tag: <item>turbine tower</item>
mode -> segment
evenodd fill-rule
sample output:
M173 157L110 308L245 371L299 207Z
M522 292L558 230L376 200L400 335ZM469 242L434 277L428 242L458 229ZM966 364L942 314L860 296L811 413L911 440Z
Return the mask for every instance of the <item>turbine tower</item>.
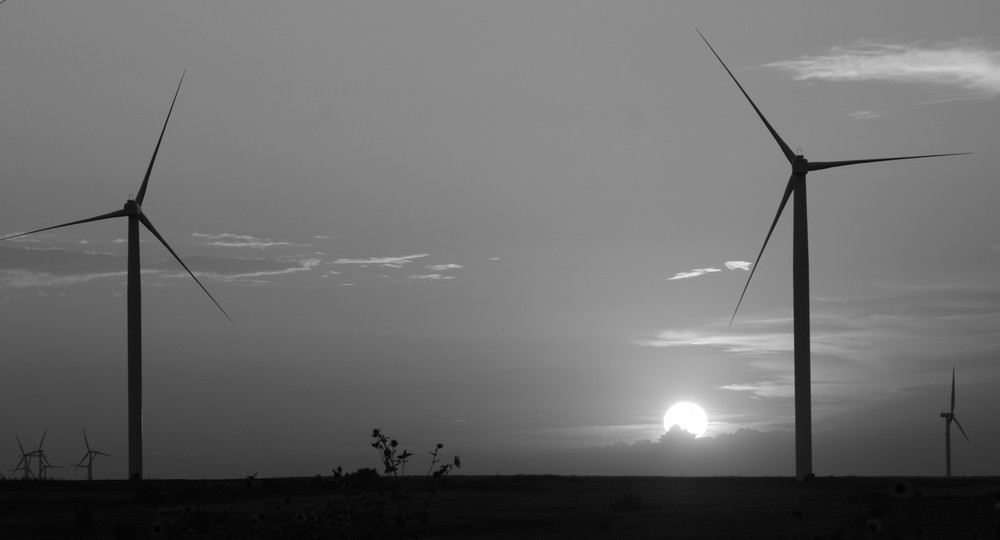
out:
M946 467L946 477L951 477L951 453L950 430L952 422L954 422L968 443L969 439L954 413L955 407L955 371L953 367L953 373L951 391L951 404L950 411L940 413L940 417L945 418L945 433Z
M75 470L85 466L87 470L87 480L90 481L93 479L92 474L92 465L94 460L97 455L111 457L110 455L97 450L91 449L84 428L83 434L87 451L78 464L74 465ZM87 461L86 465L84 465L84 461Z
M127 359L129 463L129 479L138 480L142 478L142 413L141 308L139 230L140 223L158 240L187 272L231 323L231 318L159 233L141 207L143 203L152 169L183 80L183 73L172 102L136 198L127 200L123 209L89 218L17 234L0 239L0 241L68 226L120 217L128 217L127 308Z
M794 153L777 133L748 94L701 32L697 31L748 101L776 142L791 166L792 172L786 186L777 211L732 316L730 326L734 319L769 239L790 197L794 194L793 235L793 292L794 368L796 477L800 482L813 478L811 429L809 287L806 180L807 173L831 168L857 164L966 154L958 153L822 162L810 162L803 155Z

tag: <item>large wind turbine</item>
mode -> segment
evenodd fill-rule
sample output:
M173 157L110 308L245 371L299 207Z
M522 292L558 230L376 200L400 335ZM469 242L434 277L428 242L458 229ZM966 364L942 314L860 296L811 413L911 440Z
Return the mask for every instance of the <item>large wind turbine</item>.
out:
M744 95L776 142L791 166L792 172L785 189L778 208L733 314L731 324L741 303L768 241L783 210L790 197L794 192L793 238L794 393L795 397L796 477L800 482L813 477L812 463L810 369L809 285L806 180L806 173L837 167L866 163L935 157L965 154L955 153L810 163L803 155L794 153L774 129L705 37L698 31L702 38Z
M129 458L129 479L136 480L142 479L142 413L141 310L139 228L140 223L159 240L162 244L231 322L231 318L159 233L141 208L146 192L150 175L184 76L182 75L140 188L135 198L127 200L123 209L93 217L5 237L0 241L68 226L120 217L128 217L127 296L127 359Z
M961 432L968 443L969 439L954 413L955 407L955 371L953 367L953 373L951 391L951 403L950 411L940 413L940 417L945 418L945 422L946 476L951 478L951 454L950 431L950 427L953 421Z

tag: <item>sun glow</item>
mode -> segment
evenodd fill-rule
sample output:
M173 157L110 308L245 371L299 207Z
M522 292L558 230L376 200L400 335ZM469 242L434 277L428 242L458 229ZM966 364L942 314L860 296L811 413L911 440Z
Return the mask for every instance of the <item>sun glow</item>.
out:
M696 404L691 402L680 402L670 407L664 417L664 427L665 431L669 431L672 426L677 425L682 429L699 437L703 436L707 429L708 423L708 418L703 408Z

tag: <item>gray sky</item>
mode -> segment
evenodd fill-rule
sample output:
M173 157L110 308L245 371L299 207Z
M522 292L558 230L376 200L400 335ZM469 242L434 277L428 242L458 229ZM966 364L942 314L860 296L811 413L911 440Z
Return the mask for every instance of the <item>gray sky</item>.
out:
M1000 307L1000 189L992 161L1000 135L1000 7L995 1L703 2L347 2L12 0L0 5L0 175L0 234L11 234L116 210L137 191L181 72L187 72L142 209L237 323L232 326L148 233L143 236L145 474L155 477L309 475L376 464L366 436L378 426L422 457L438 441L463 458L465 473L680 474L792 474L791 215L780 222L732 328L728 320L780 199L789 170L778 147L695 31L702 30L784 139L816 161L952 152L976 155L840 168L809 176L816 474L940 474L951 368L957 367L958 416L973 442L953 441L956 474L1000 474L1000 433L996 432ZM95 464L96 477L126 476L125 222L116 220L54 231L0 244L0 323L3 329L0 462L17 463L15 433L32 446L47 425L46 453L54 463L76 463L84 453L80 428L111 458ZM699 402L710 416L709 437L690 441L663 435L662 416L672 402Z

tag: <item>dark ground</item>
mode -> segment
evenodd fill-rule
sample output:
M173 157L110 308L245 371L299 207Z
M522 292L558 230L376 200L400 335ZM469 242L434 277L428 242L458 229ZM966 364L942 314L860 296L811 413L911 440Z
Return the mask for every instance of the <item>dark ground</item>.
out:
M249 480L153 480L138 484L124 481L0 481L0 539L75 538L483 538L663 538L809 538L1000 538L1000 478L820 478L802 485L789 478L685 478L525 476L413 478L400 482L356 475L348 480L329 477Z

